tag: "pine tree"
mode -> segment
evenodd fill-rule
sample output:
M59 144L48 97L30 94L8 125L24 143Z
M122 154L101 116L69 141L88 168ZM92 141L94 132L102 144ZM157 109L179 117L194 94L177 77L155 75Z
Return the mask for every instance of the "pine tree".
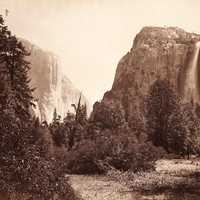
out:
M168 116L166 129L165 136L165 150L166 148L168 152L179 154L185 154L187 151L187 140L189 139L188 136L187 131L188 121L187 121L184 113L182 113L182 111L181 107L177 107L177 109L173 111L170 116Z
M53 123L56 123L57 119L57 111L55 107L53 114Z
M81 99L82 95L81 93L79 97L78 104L76 105L74 104L70 105L74 108L75 114L75 121L79 123L82 119L83 112L85 114L87 115L87 110L86 113L85 112L84 107L85 106L81 105Z
M166 148L167 149L168 148L167 144L167 140L168 124L168 120L171 115L178 110L179 100L171 88L170 84L166 81L157 80L151 87L148 95L146 99L146 109L145 116L147 121L147 125L148 139L153 142L154 145L158 146L162 146Z
M200 123L197 117L191 104L183 104L175 93L171 88L168 82L157 80L152 86L146 100L146 113L147 125L148 139L152 141L155 145L159 146L163 146L168 152L180 154L187 154L189 158L190 153L197 153L199 150L199 131Z
M70 105L74 108L75 112L75 119L76 123L77 123L83 126L87 123L87 107L86 103L83 105L81 105L81 99L82 95L80 94L79 98L78 103L77 105L74 104Z
M15 145L15 139L17 142L20 135L29 125L30 120L31 116L29 111L30 107L34 105L33 102L32 90L29 86L30 79L28 78L29 64L25 59L25 56L29 55L23 46L22 43L18 42L17 38L11 34L7 27L4 23L2 16L0 16L0 86L0 108L1 124L0 126L1 138L4 142L1 143L1 147L4 148L2 145L7 143ZM11 137L11 140L8 139ZM6 146L9 148L9 145Z
M4 95L7 95L3 97L7 100L3 102L0 99L1 106L5 109L10 109L10 105L13 108L16 116L18 118L24 122L28 122L30 118L30 111L29 113L30 106L34 106L32 92L34 91L29 86L30 79L28 78L29 64L24 58L29 55L25 49L21 42L19 42L15 36L11 34L11 33L5 25L2 16L0 16L0 64L1 78L3 78L4 85L5 86L1 88Z
M28 54L23 45L19 42L15 36L13 36L4 23L2 16L0 16L0 173L0 179L5 181L5 183L11 184L11 182L20 181L23 176L23 163L26 152L28 152L29 147L32 142L31 127L31 120L30 107L34 105L33 102L32 90L29 86L29 77L28 79L29 63L24 59ZM0 184L1 188L6 186ZM13 177L18 176L17 180Z

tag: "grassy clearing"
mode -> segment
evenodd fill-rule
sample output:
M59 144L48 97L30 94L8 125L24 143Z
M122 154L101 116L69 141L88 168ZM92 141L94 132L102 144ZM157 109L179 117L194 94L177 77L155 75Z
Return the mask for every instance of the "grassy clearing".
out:
M136 172L138 173L128 172L122 173L118 171L110 171L108 174L109 177L116 179L130 188L134 191L150 192L154 193L165 192L165 191L176 192L185 191L194 193L198 193L200 186L200 160L191 160L176 159L172 160L160 160L156 162L155 167L155 171L147 172Z
M106 176L102 176L74 175L69 175L69 179L71 184L75 191L79 192L79 193L84 200L133 200L131 192L128 192L128 188L118 182L110 180Z
M190 160L178 159L175 159L171 160L158 160L155 167L156 171L162 174L169 174L175 176L188 176L193 175L199 173L200 173L200 160Z

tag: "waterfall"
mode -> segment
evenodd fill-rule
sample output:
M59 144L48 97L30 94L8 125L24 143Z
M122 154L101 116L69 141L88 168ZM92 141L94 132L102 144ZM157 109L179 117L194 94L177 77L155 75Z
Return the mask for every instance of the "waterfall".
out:
M185 100L193 103L199 102L200 99L198 81L198 61L200 46L200 42L197 42L195 45L190 62L189 63L188 68L186 72L186 77L184 89L184 94Z

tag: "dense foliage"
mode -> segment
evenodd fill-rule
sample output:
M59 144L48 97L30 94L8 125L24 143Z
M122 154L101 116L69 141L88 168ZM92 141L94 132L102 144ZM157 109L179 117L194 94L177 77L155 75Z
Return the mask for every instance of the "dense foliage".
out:
M130 117L127 123L124 112L120 105L109 105L102 102L98 102L94 104L93 112L88 120L84 118L85 123L81 124L75 120L76 117L68 113L67 118L71 119L59 124L58 128L62 133L68 129L73 125L77 131L73 132L73 138L80 138L72 141L74 141L73 145L66 154L65 162L68 173L101 173L113 169L138 171L148 169L152 167L154 161L166 155L166 152L181 155L199 154L199 120L194 111L194 107L191 103L186 104L182 103L178 96L173 90L169 82L165 81L157 80L151 87L148 95L145 100L145 113L136 113ZM60 137L61 140L66 137L69 141L70 135L68 132L64 137ZM65 122L70 120L70 124Z
M194 111L193 107L190 103L186 104L182 103L175 92L172 89L171 85L166 81L157 80L151 87L148 95L146 99L146 111L145 116L147 121L148 139L153 142L154 145L164 147L169 153L184 154L197 153L199 148L199 120Z
M62 160L65 160L63 168L67 173L85 174L104 173L112 169L127 170L131 170L135 171L148 169L152 167L155 160L162 157L165 153L163 149L154 147L151 142L147 142L144 140L140 141L140 135L145 134L145 130L144 123L140 123L139 118L132 118L132 128L126 121L122 110L119 106L111 107L101 102L97 102L94 106L94 110L89 120L84 114L86 109L78 103L77 107L79 111L74 114L68 113L61 123L58 119L49 126L50 130L54 140L54 144L58 147L64 148L65 153L63 153ZM151 156L149 155L149 151L151 151ZM73 139L73 143L69 141ZM59 156L60 158L60 151Z

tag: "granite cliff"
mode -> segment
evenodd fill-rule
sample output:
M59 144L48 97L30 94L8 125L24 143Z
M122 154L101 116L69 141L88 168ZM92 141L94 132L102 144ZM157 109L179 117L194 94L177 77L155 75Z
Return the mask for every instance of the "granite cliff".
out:
M80 92L65 75L63 75L61 67L61 63L59 62L59 58L54 54L50 52L44 50L32 44L28 41L22 40L23 44L30 53L30 55L27 59L30 63L30 67L31 67L29 75L31 79L31 87L36 88L34 92L34 96L37 100L37 106L35 110L36 115L43 121L44 120L50 122L53 117L53 112L56 107L58 115L65 116L68 111L73 111L71 104L77 103L80 95ZM89 104L86 98L82 94L82 104L86 103L89 109Z
M105 93L102 102L112 106L119 105L123 108L128 122L129 120L134 113L142 109L145 96L148 92L150 87L157 79L164 80L168 80L172 85L175 91L181 96L182 100L187 102L191 101L195 103L199 103L200 78L199 76L200 72L197 66L200 66L199 55L199 48L200 35L193 33L189 33L179 28L175 27L162 28L160 27L144 27L136 36L131 50L121 59L117 67L116 73L113 85L111 90Z

